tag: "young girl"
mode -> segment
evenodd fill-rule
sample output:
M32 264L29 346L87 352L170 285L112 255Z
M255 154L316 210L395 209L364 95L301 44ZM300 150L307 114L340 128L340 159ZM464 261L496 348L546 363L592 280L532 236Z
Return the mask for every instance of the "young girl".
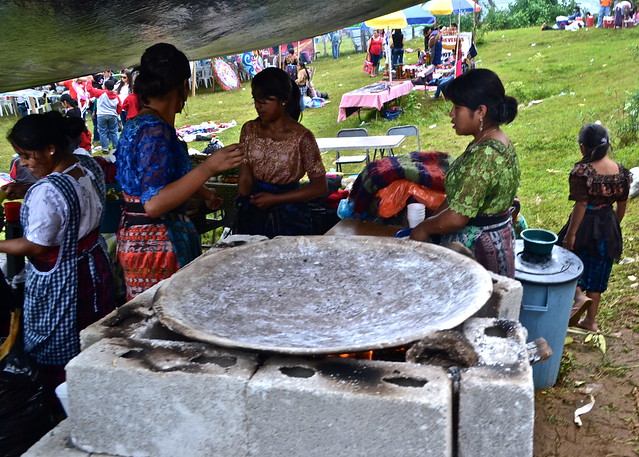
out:
M570 188L569 199L575 202L567 227L562 246L576 253L584 264L584 272L577 285L576 302L582 302L586 305L572 315L571 324L595 332L599 331L596 321L596 317L601 295L606 289L614 260L619 258L622 252L622 238L620 223L624 216L632 177L629 171L620 164L610 159L607 154L610 148L608 132L603 126L596 124L587 124L580 131L578 140L583 157L572 169L569 179ZM578 300L584 290L589 300ZM580 313L587 309L586 317L579 322Z
M282 70L271 67L260 72L252 81L252 93L258 118L243 124L239 142L245 147L245 159L240 168L238 191L238 215L237 228L239 233L272 237L280 235L302 235L311 233L311 219L308 201L323 195L327 188L324 165L314 135L298 122L300 115L300 92L297 84ZM310 183L300 186L299 181L307 173Z

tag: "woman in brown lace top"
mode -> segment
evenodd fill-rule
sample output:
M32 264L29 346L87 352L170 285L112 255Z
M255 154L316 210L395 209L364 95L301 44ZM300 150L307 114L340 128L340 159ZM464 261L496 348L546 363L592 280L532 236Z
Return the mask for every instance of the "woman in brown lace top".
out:
M252 93L258 118L246 123L242 128L240 139L245 149L245 158L240 168L237 229L238 233L272 237L280 235L302 235L311 233L311 217L308 202L324 194L327 189L324 167L314 134L298 122L300 115L300 90L282 69L271 67L260 72L252 81ZM299 181L307 173L310 183L301 186Z
M586 124L579 133L579 142L583 159L574 165L569 178L570 190L569 199L575 201L563 242L564 247L575 252L584 264L584 272L577 286L576 302L580 302L579 297L585 290L588 299L580 301L585 304L581 310L575 310L571 319L571 324L595 332L599 331L596 321L596 317L601 295L606 290L614 259L620 258L622 251L622 238L620 223L624 216L632 178L630 172L620 164L613 161L607 156L610 146L608 132L603 126L596 124ZM585 318L579 322L580 313L587 309Z

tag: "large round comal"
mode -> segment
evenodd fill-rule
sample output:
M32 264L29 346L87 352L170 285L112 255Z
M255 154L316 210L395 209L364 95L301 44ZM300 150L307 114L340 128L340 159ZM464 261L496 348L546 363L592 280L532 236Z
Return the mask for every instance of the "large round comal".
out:
M492 279L486 270L472 259L436 245L392 238L354 236L285 237L228 249L201 257L176 273L160 287L154 298L154 308L161 322L172 330L190 338L223 346L300 355L345 353L400 346L417 340L435 331L455 327L477 312L492 294Z

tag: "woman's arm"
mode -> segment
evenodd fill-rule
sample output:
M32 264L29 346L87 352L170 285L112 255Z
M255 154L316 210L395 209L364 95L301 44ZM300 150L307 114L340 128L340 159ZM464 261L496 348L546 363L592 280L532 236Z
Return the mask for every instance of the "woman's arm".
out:
M251 193L254 181L254 177L251 169L248 163L242 163L239 170L238 189L238 196L247 196Z
M251 196L250 203L262 209L275 205L288 203L308 201L319 197L323 195L327 192L327 185L325 176L319 176L321 177L311 178L309 183L289 192L281 194L262 193L258 193Z
M174 209L183 203L190 197L201 189L205 182L213 175L222 171L239 166L243 158L243 152L240 145L236 143L217 150L212 154L201 164L179 179L166 185L159 192L144 203L145 212L152 218L157 218Z
M37 244L30 241L23 237L15 239L0 241L0 251L10 255L23 256L39 256L46 253L52 247Z
M588 205L587 201L577 201L574 206L570 219L569 225L563 242L563 247L569 250L573 250L576 238L576 234L582 222Z
M450 233L463 228L471 218L462 215L448 208L441 210L441 207L438 213L426 219L414 228L411 233L410 238L419 241L427 241L430 235Z
M618 201L616 205L616 213L619 221L620 223L623 219L625 215L627 203L627 199L623 201Z

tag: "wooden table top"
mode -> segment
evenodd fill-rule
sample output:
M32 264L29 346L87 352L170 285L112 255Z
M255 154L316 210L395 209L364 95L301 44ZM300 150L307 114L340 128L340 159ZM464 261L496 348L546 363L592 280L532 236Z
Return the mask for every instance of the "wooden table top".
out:
M369 236L394 237L396 232L406 227L391 225L385 225L377 223L352 219L343 219L328 231L325 235L334 236L343 236L352 235Z

